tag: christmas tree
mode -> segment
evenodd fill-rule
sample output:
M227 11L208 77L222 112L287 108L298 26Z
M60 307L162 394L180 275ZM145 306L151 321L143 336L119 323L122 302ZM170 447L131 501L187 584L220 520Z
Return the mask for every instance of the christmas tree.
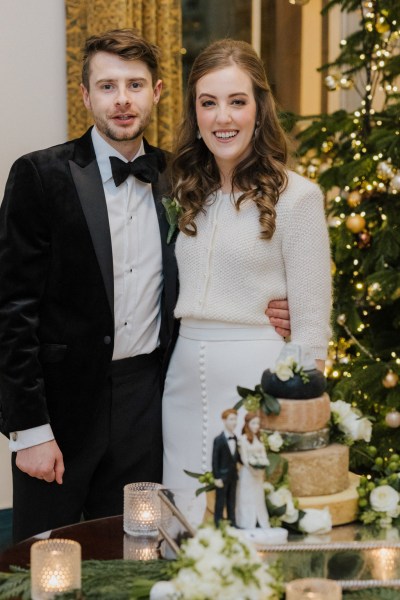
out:
M312 118L298 135L298 171L317 181L327 194L327 208L332 247L332 268L334 288L333 317L333 335L327 369L331 400L344 399L375 420L371 442L367 450L355 444L351 453L352 468L365 473L378 466L393 464L392 458L400 449L400 123L400 0L332 0L325 6L324 13L338 5L345 12L357 12L360 20L359 28L340 44L339 54L335 61L321 67L326 87L333 93L337 89L355 89L360 97L359 108L353 112L342 110Z

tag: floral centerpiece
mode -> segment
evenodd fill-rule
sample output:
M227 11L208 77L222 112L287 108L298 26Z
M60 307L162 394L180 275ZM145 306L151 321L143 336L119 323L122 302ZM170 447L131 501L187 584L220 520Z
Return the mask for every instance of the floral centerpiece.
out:
M218 529L210 525L200 527L196 535L183 543L177 559L170 566L171 581L159 582L154 585L150 596L150 600L215 600L276 600L281 597L282 588L281 579L275 567L268 566L259 556L252 544L245 539L240 531L223 523Z

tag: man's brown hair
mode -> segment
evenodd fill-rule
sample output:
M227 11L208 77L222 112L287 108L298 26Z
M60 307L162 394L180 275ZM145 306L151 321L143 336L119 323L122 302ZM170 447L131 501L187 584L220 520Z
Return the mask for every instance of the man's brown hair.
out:
M159 63L160 51L158 47L148 42L134 29L118 29L105 32L99 35L92 36L87 39L83 51L82 82L86 89L89 90L90 64L91 59L97 52L106 52L118 56L124 60L139 60L145 63L151 72L153 85L159 78Z
M227 409L222 412L221 417L224 420L231 414L237 415L238 413L236 409L230 408L232 409Z

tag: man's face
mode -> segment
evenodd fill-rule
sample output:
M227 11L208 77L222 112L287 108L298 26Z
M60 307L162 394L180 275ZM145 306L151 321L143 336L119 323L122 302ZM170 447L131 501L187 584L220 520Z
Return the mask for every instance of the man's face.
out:
M237 423L237 415L236 415L232 413L227 416L225 420L225 427L229 433L234 433Z
M89 83L89 90L82 83L81 88L85 106L92 114L96 126L101 136L116 149L121 150L132 146L132 142L137 141L133 146L137 149L144 131L150 122L153 105L159 101L162 85L159 79L153 87L151 73L146 64L139 60L126 61L116 55L105 52L99 52L92 57L90 64Z

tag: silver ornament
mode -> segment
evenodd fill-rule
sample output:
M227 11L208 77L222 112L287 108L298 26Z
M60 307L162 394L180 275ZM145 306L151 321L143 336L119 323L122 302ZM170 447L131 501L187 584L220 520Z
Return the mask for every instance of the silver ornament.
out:
M332 75L327 75L324 80L324 81L326 88L330 91L334 91L337 89L338 85L337 79Z
M388 427L394 428L398 428L400 425L400 414L397 410L393 409L388 413L387 414L385 418L385 422Z
M389 162L383 161L382 161L378 163L377 168L377 173L378 177L384 180L387 180L392 178L394 174L391 166Z

